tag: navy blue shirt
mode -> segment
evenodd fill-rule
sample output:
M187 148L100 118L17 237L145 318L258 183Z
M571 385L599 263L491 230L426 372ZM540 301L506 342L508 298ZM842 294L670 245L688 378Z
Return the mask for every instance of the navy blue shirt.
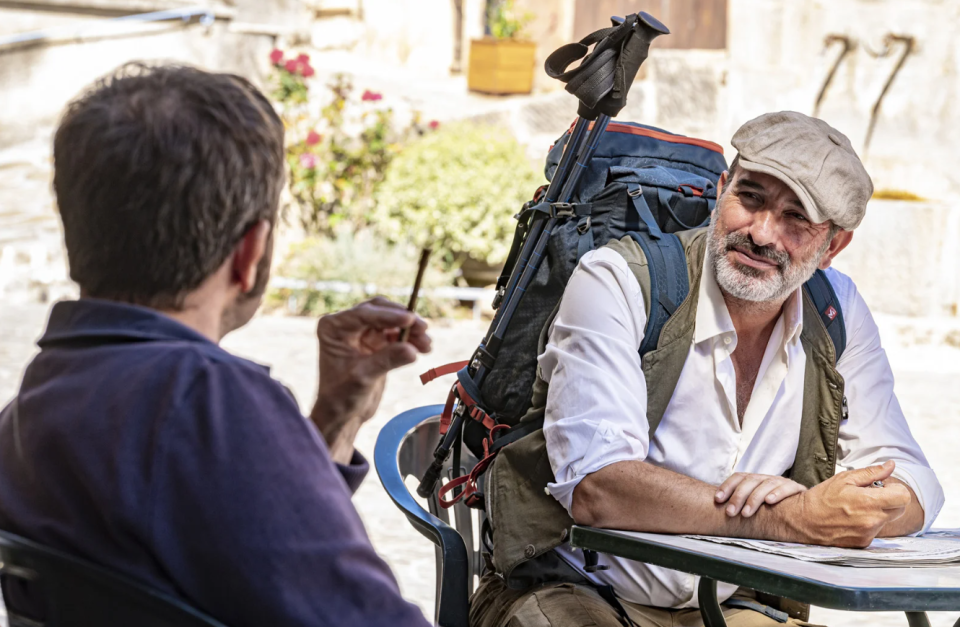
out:
M395 579L371 545L350 498L369 468L358 454L347 468L334 463L319 432L300 412L295 400L263 367L233 356L183 324L150 309L91 299L55 304L37 356L27 368L17 399L0 413L0 528L96 562L179 597L229 625L426 626L419 609L401 598Z

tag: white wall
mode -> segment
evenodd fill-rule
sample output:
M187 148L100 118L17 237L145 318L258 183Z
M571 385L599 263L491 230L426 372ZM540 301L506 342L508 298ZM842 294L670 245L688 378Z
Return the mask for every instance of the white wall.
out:
M956 317L960 308L960 208L954 203L932 203L874 200L869 203L865 219L855 232L852 244L838 255L834 263L836 268L852 277L871 310L892 314L923 317Z
M195 65L213 70L237 72L257 81L268 71L268 55L275 38L266 34L243 34L232 31L229 20L218 19L208 27L195 23L186 26L174 20L146 26L141 34L118 34L78 43L59 40L38 45L0 49L0 148L7 147L49 131L67 102L95 79L130 61L167 60ZM7 35L54 27L85 28L106 18L67 11L62 12L0 8L0 34Z
M848 135L864 159L878 189L887 188L907 190L928 198L960 194L960 114L956 104L960 98L960 42L955 33L960 20L960 0L729 0L729 71L727 79L724 140L739 124L763 112L786 109L812 113L817 93L838 51L838 45L825 51L824 38L831 33L848 35L859 42L855 50L839 68L819 115ZM918 45L893 82L883 103L869 151L863 155L863 146L873 106L898 57L900 48L886 58L874 59L867 50L880 50L885 33L915 36Z

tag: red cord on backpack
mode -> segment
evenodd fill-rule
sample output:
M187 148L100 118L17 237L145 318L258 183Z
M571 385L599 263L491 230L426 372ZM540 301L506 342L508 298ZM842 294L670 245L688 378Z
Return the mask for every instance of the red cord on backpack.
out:
M501 430L509 430L509 425L495 425L490 430L489 437L483 440L484 458L480 460L469 474L452 480L440 488L437 495L438 503L442 508L447 509L451 507L463 499L465 506L473 508L482 508L482 495L479 491L477 481L494 459L499 451L490 453L489 449L497 433ZM450 500L445 500L444 496L459 487L462 487L462 491Z

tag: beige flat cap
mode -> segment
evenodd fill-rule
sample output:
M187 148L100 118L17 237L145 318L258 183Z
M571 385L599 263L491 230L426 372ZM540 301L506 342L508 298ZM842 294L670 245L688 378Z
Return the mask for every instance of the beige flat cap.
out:
M787 184L796 194L813 222L820 223L830 220L844 230L853 230L860 224L873 191L873 183L847 137L823 121L797 112L785 111L765 114L747 122L735 134L731 142L739 153L739 165L747 170L771 175Z

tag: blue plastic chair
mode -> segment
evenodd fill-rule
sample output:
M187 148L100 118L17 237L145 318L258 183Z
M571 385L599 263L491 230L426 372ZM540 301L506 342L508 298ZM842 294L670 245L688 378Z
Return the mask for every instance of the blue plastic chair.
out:
M80 559L6 532L0 532L0 574L10 627L107 627L117 625L144 627L224 627L221 623L203 614L177 599ZM42 607L43 616L28 615L28 608L17 607L17 597L10 594L15 588L29 593L34 605Z
M400 508L417 531L436 544L437 572L435 620L440 627L468 627L469 598L475 587L476 578L482 573L483 563L478 539L474 537L473 511L459 503L449 510L440 509L435 493L428 501L428 512L406 486L405 479L412 476L418 481L433 460L434 449L439 439L439 416L444 406L434 405L417 408L403 413L391 419L378 435L374 455L375 467L383 486L395 504ZM478 460L463 446L461 460L462 472L470 470ZM448 460L444 468L444 481L451 476L452 462ZM449 511L453 511L455 528L450 526ZM481 511L479 521L484 519Z

